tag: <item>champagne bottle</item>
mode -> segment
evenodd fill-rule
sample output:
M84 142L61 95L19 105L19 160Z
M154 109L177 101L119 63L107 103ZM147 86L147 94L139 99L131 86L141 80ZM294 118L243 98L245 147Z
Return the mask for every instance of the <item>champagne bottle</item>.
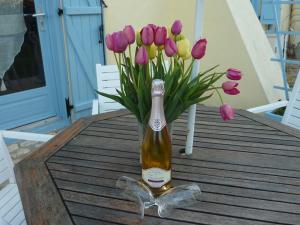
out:
M148 125L146 129L142 147L141 155L142 159L142 179L144 183L148 186L155 195L160 195L171 187L171 161L172 149L171 142L165 118L163 101L164 97L164 82L158 79L154 79L152 83L152 88L151 92L152 98L152 104L151 113Z

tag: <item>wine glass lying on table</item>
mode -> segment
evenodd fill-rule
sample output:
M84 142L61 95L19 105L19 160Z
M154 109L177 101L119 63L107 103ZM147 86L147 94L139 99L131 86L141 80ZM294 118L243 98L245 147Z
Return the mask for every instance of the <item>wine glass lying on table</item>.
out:
M135 201L139 206L139 211L143 220L144 216L144 210L154 206L158 206L158 215L161 217L165 217L169 215L173 209L178 208L189 206L198 202L201 191L198 185L194 183L183 185L178 186L170 189L165 192L159 196L155 197L151 190L142 182L126 176L123 176L118 179L116 184L117 188L121 189L122 191L121 195L130 200Z

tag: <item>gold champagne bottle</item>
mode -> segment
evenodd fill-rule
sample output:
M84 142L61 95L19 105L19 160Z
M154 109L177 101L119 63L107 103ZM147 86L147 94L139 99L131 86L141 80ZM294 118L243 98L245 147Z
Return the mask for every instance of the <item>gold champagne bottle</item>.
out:
M171 165L172 147L170 138L165 118L163 101L164 97L164 81L157 79L152 81L152 88L151 92L152 96L152 104L151 113L148 125L146 129L142 147L141 155L142 159L142 177L143 181L151 190L155 195L159 195L171 187Z

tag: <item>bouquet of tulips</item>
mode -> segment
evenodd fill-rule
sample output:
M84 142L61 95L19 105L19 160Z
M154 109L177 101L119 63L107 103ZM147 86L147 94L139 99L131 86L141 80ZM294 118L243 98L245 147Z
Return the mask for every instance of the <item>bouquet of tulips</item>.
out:
M113 52L120 74L120 89L117 91L118 95L113 95L101 92L97 93L118 102L133 113L141 124L145 125L148 121L151 108L151 84L153 79L162 79L165 83L164 107L167 123L170 123L175 120L187 109L192 105L203 101L209 98L216 92L220 98L223 105L220 108L220 114L225 121L234 117L234 109L229 105L223 103L220 92L222 89L226 94L233 95L239 94L238 83L234 81L227 81L223 83L221 87L214 86L216 82L225 75L231 80L240 80L242 75L240 70L234 69L228 69L227 72L215 72L216 66L211 68L192 77L192 70L194 62L203 58L205 54L207 43L207 39L199 39L190 50L190 41L181 33L182 29L182 22L176 19L171 28L150 24L135 32L134 28L130 25L126 26L123 30L106 35L105 40L107 48ZM133 45L135 49L133 53Z

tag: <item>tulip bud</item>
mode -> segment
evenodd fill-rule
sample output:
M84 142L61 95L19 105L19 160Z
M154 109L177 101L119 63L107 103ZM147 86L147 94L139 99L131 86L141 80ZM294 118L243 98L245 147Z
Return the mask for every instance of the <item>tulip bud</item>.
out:
M108 49L112 51L114 50L113 42L113 38L111 34L107 34L105 37L105 42Z
M222 105L219 109L220 114L222 118L224 121L233 119L234 117L235 112L233 108L228 104L227 105L226 103Z
M175 43L172 39L171 40L170 38L166 40L165 45L165 52L168 57L170 57L174 56L177 52L177 50L178 52L177 47Z
M175 41L179 41L185 39L185 36L182 34L178 34L180 35L176 35L174 39Z
M139 30L136 30L136 42L138 46L141 46L142 44L141 35Z
M175 20L173 24L171 29L172 33L172 34L177 35L181 33L182 28L182 24L180 20Z
M189 60L187 59L191 58L191 52L189 48L186 55L181 58L184 60Z
M135 41L135 32L132 26L131 25L127 25L123 30L124 33L128 41L128 44L133 44Z
M175 38L176 37L172 34L171 27L167 26L169 27L167 27L168 35L169 38L174 40Z
M154 41L155 45L160 46L160 45L164 45L167 38L167 31L166 27L158 27L156 30L155 37Z
M232 95L236 95L240 93L240 91L236 88L238 85L238 83L236 82L231 81L227 81L223 83L222 86L223 91L227 94Z
M192 55L194 59L201 59L205 54L206 49L207 41L206 39L199 39L201 40L197 41L195 45L193 46L192 51Z
M149 50L148 48L149 57L151 60L155 58L157 54L157 46L153 44L149 47Z
M227 70L227 78L231 80L240 80L242 78L242 74L241 70L236 69L232 68L231 68Z
M141 39L143 44L149 46L147 45L151 45L153 43L154 39L154 34L153 29L149 26L147 26L143 28L141 32Z
M178 54L181 57L185 57L188 53L190 50L190 43L188 39L185 39L181 40L177 42Z
M157 28L158 27L154 24L148 24L147 26L151 27L155 35Z
M147 64L149 60L147 51L145 47L140 47L137 52L135 59L136 64L143 65Z
M126 37L123 31L118 31L120 32L116 32L112 34L113 44L113 49L114 47L113 51L117 53L121 53L125 51L128 45L128 42Z

